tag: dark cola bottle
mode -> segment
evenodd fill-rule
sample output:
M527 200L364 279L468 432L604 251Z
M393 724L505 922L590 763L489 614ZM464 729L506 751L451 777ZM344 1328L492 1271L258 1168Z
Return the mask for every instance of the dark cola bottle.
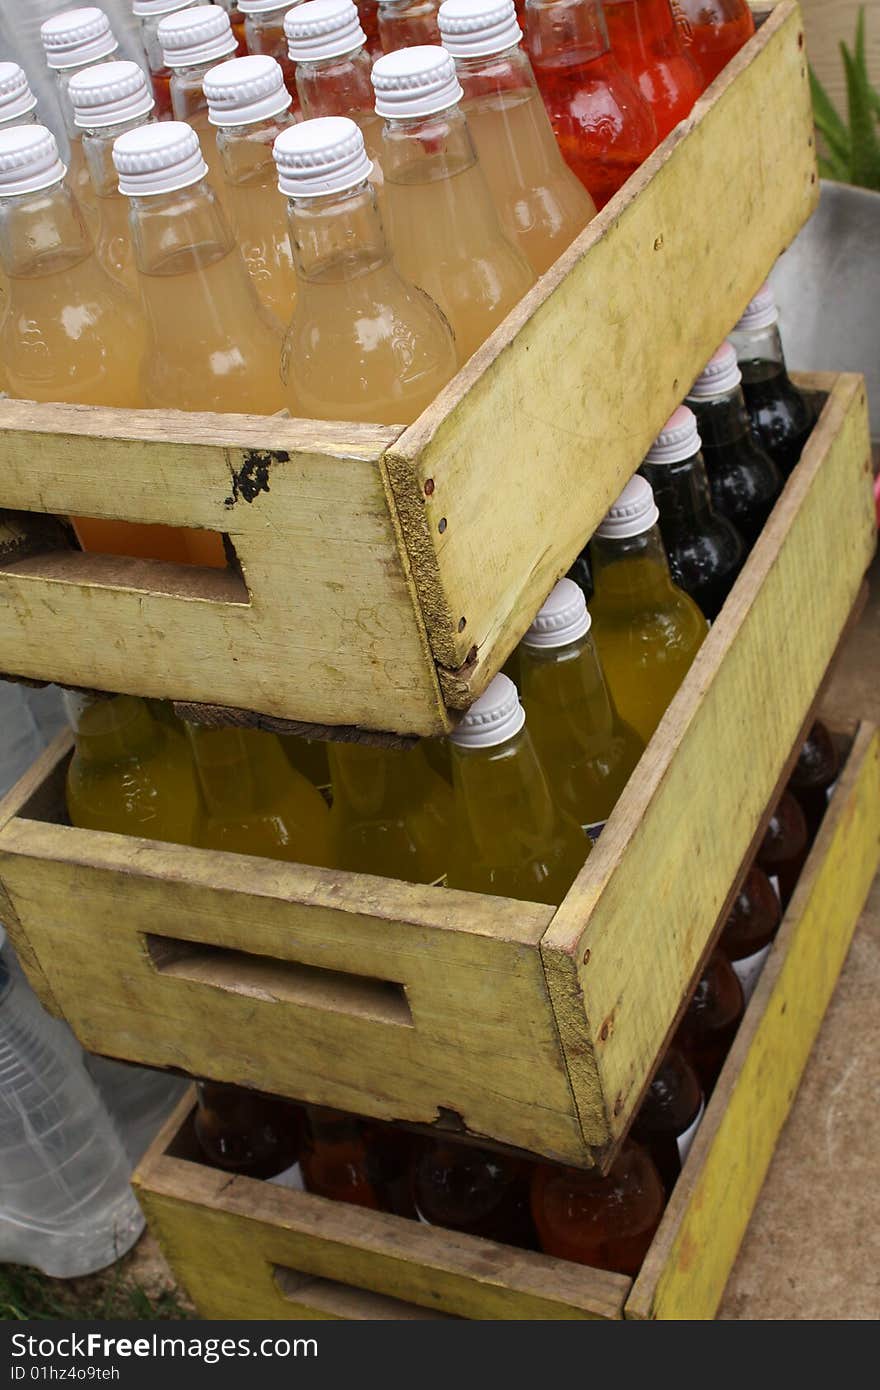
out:
M667 1196L671 1193L691 1146L704 1112L704 1099L701 1085L695 1070L678 1048L670 1046L656 1071L633 1124L631 1135L647 1148L663 1181Z
M303 1136L303 1113L300 1107L291 1102L227 1084L202 1081L197 1086L198 1103L194 1123L196 1137L205 1156L211 1164L230 1172L254 1178L274 1179L293 1168L300 1156Z
M830 733L824 724L818 721L813 726L800 751L798 759L789 782L789 790L798 802L805 816L810 840L814 839L826 811L829 795L838 777L840 764L836 747Z
M809 851L809 834L806 819L798 802L790 792L786 790L776 805L757 854L757 862L765 871L778 893L783 909L788 906Z
M536 1238L530 1212L529 1199L531 1165L522 1160L452 1140L430 1140L422 1144L412 1168L412 1192L418 1214L426 1223L516 1246L536 1249Z
M726 957L717 949L711 956L689 1003L676 1035L675 1044L687 1057L696 1072L706 1097L712 1092L744 1013L744 996L738 977Z
M788 476L798 462L813 428L815 417L812 405L793 383L788 374L778 324L778 311L770 284L765 284L749 305L730 336L736 350L744 395L755 437L766 452L773 459L784 476Z
M740 982L746 1004L750 999L781 922L781 908L779 898L765 872L757 865L753 864L740 887L721 934L719 947L730 962Z

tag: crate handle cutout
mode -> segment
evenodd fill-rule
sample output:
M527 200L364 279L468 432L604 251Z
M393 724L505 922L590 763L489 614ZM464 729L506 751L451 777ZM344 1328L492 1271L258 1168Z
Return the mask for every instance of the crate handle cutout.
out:
M341 1319L374 1320L459 1320L453 1315L418 1307L412 1304L338 1281L310 1276L276 1264L273 1268L274 1282L283 1299Z
M0 575L45 581L73 587L122 591L138 591L212 603L250 607L251 599L245 580L237 567L215 568L151 559L87 552L69 548L41 551L18 558L0 559Z
M407 1027L415 1026L404 986L399 983L361 976L273 957L254 955L242 951L146 933L143 938L149 959L157 973L266 1003L291 1004L332 1012L349 1014L375 1022Z

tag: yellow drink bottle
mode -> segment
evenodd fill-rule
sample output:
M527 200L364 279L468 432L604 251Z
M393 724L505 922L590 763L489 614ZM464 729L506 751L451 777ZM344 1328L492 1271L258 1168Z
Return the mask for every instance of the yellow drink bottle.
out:
M452 806L450 788L430 767L421 748L394 750L334 742L328 746L333 797L330 821L333 862L335 867L418 883L437 883L443 880L447 868Z
M331 782L327 743L321 740L289 735L280 737L280 741L291 766L319 789L328 789Z
M464 93L462 108L505 232L526 257L534 273L541 276L597 213L592 198L563 159L524 47L513 0L443 0L438 17L442 44L454 58L457 75Z
M214 190L221 199L225 199L222 163L213 128L209 120L207 99L203 89L205 77L219 63L234 56L238 47L228 13L218 5L203 4L168 14L160 20L157 31L164 64L170 73L169 90L173 120L188 122L198 134L203 154L209 169Z
M275 735L258 731L229 728L211 729L191 725L187 728L203 802L196 841L202 847L301 863L326 866L329 862L328 807L319 792L290 766Z
M620 718L607 685L591 633L591 620L583 593L574 581L566 578L558 582L519 646L522 697L534 746L546 774L554 799L576 820L593 842L598 838L644 749L643 739Z
M708 631L708 623L695 602L673 583L657 523L659 515L649 483L638 475L630 481L597 530L590 546L595 595L592 604L593 631L610 691L620 715L647 742L687 672Z
M295 303L296 283L284 200L279 192L272 148L277 137L295 121L290 111L292 101L281 67L270 55L260 55L233 59L215 66L203 80L209 111L209 121L214 128L224 184L224 199L248 270L262 304L285 326L289 323Z
M468 711L450 737L453 770L454 818L446 886L528 901L559 905L585 861L591 846L576 820L555 801L526 726L526 717L513 682L500 673Z
M458 368L450 329L434 303L401 276L392 259L370 178L371 167L359 127L347 118L326 116L294 125L277 138L274 150L281 190L289 199L290 232L297 278L297 302L285 342L283 368L291 412L296 416L407 425L428 406Z
M464 363L534 283L535 275L522 254L505 235L460 103L462 92L451 56L441 47L421 46L388 53L375 62L371 77L376 95L376 112L384 118L382 163L385 179L384 202L395 259L400 271L435 300L452 326L459 358Z
M184 844L195 844L199 804L195 773L183 737L152 717L143 699L125 696L91 699L87 697L66 696L68 714L76 732L76 748L67 773L67 804L71 821L75 826Z

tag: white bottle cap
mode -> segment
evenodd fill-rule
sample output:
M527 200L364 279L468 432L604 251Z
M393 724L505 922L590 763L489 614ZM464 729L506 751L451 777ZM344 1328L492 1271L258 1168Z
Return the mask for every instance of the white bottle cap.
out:
M659 512L654 500L652 488L645 478L637 474L630 480L597 529L596 536L609 539L625 539L637 536L651 529L658 522Z
M523 37L516 15L514 0L443 0L438 13L438 23L443 45L456 58L488 56L500 53L520 43Z
M190 186L205 177L208 171L196 132L184 122L167 121L149 124L124 133L114 143L112 154L113 162L119 176L119 192L132 197L153 196L178 190Z
M134 15L140 18L159 17L183 8L192 3L192 0L132 0L132 10Z
M23 125L0 129L0 196L5 197L42 190L60 182L66 174L66 167L61 161L55 136L42 125Z
M27 114L36 107L37 101L29 85L26 74L20 66L13 62L0 62L0 125Z
M356 6L351 0L307 0L290 10L285 17L284 28L288 43L288 56L292 62L301 63L344 56L367 43Z
M227 12L218 5L206 4L170 14L160 21L157 32L165 64L172 69L186 68L226 57L236 51L237 44Z
M645 458L645 462L651 464L671 464L691 458L700 451L701 441L695 416L687 406L682 405L677 408L655 440Z
M291 3L295 4L297 0L238 0L238 10L245 15L267 13L278 10L285 10L289 8Z
M381 116L394 119L419 118L445 110L459 102L463 95L451 54L439 46L419 45L393 52L377 59L372 69L371 78L376 96L375 111Z
M208 103L209 122L216 126L243 126L266 120L288 110L293 100L286 87L281 66L273 57L264 54L235 58L213 67L203 81L203 91Z
M525 712L520 702L516 686L504 673L498 673L487 689L471 706L449 737L449 741L462 748L489 748L505 743L519 733L525 722Z
M309 198L347 191L355 187L371 176L373 166L367 155L361 129L347 117L321 117L304 121L285 130L275 140L273 152L279 176L279 190L288 197Z
M526 646L545 649L563 647L584 637L590 631L591 619L584 594L575 582L564 577L554 588L522 640Z
M767 328L778 322L778 311L771 286L767 281L750 302L741 318L736 325L734 331L755 331Z
M69 83L68 92L74 111L74 119L76 127L95 130L114 126L147 115L155 105L152 89L140 67L130 60L95 66L74 74Z
M687 400L702 400L725 395L739 387L742 379L738 365L735 347L729 341L725 341L712 357L688 393Z
M41 25L40 34L48 66L54 70L61 70L95 61L116 51L118 46L106 14L97 7L86 7L66 11L48 19Z

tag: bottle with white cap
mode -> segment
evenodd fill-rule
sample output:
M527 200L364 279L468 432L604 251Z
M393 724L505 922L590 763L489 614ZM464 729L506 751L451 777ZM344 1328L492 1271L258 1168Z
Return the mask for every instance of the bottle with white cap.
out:
M374 165L370 181L382 197L381 145L382 120L375 112L371 78L372 60L367 47L367 38L353 0L308 0L288 12L284 22L290 60L295 64L295 79L303 117L308 119L327 116L345 116L355 121L362 132L368 156Z
M38 101L31 90L25 71L15 62L0 62L0 129L15 125L37 124L39 119L36 108Z
M297 97L293 63L288 56L288 44L284 26L285 16L302 1L300 0L239 0L239 9L244 17L244 31L248 53L252 55L266 55L275 59L282 68L284 81L295 104Z
M158 122L124 133L112 148L121 192L131 200L132 229L141 290L150 329L149 344L143 375L145 403L153 408L272 414L284 407L280 370L281 334L276 322L262 307L226 217L207 178L208 171L195 130L182 122ZM211 532L205 538L217 544Z
M526 257L535 275L543 274L597 212L592 198L562 158L525 50L513 0L444 0L438 15L443 45L453 57L464 95L462 106L485 175L506 232Z
M591 843L576 820L556 802L526 726L526 715L513 682L500 672L462 718L449 738L453 770L454 816L446 886L520 900L559 905L590 853Z
M227 12L217 4L201 4L182 11L170 13L159 19L158 32L164 63L171 73L169 88L173 120L188 122L198 134L204 156L212 176L215 192L223 199L222 167L216 144L215 133L208 116L208 104L203 89L204 79L213 67L236 54L238 46Z
M246 56L247 50L245 31L245 18L239 0L211 0L226 11L238 46L237 51L239 56Z
M308 417L407 425L421 413L454 374L458 364L450 329L436 305L403 277L393 261L370 180L371 168L360 129L344 117L323 117L293 125L279 136L274 148L281 192L289 199L290 236L297 280L297 301L285 343L282 371L292 414Z
M81 130L76 126L73 108L68 92L69 82L75 74L92 65L113 62L119 47L104 10L94 7L84 7L65 11L48 19L41 25L40 36L47 63L55 78L67 134L70 144L69 176L73 189L90 218L96 215L95 201L82 146Z
M372 62L383 53L378 28L379 0L355 0L361 24L366 36L367 51Z
M713 500L718 511L734 524L749 548L756 542L781 490L783 481L777 466L755 439L744 398L735 347L726 341L715 353L689 392L687 402L696 417Z
M679 406L651 447L640 470L651 486L660 515L659 524L673 580L693 598L710 621L716 618L745 560L746 547L734 525L714 509L695 416L687 406Z
M170 87L171 73L164 61L162 47L158 32L159 24L163 17L181 10L194 8L205 0L132 0L133 13L140 23L141 38L147 60L156 103L156 113L159 119L171 118L172 113Z
M659 514L649 482L638 474L631 479L594 534L590 547L595 592L592 603L593 631L611 694L622 717L647 743L689 669L707 633L709 624L694 601L673 582L658 525Z
M383 53L387 54L406 48L421 45L434 45L440 43L440 36L437 17L440 0L379 0L377 27Z
M375 62L371 77L376 96L376 112L384 118L382 156L389 232L396 260L402 272L435 300L451 324L461 362L465 362L533 284L536 276L520 250L506 237L460 103L463 95L452 56L441 47L419 46L390 53Z
M742 387L754 434L786 478L799 460L815 423L814 409L789 378L778 323L779 315L772 289L767 282L752 300L730 336L736 351L742 378Z
M262 303L285 326L289 323L295 302L296 284L284 200L279 194L272 148L279 135L294 123L291 97L278 62L268 55L253 55L219 64L208 73L203 84L211 123L214 128L224 181L225 199L244 259Z
M620 718L608 687L590 630L592 623L583 592L573 580L564 577L556 585L520 644L519 653L522 697L532 738L555 800L580 824L583 831L593 841L597 840L644 749L643 739Z

